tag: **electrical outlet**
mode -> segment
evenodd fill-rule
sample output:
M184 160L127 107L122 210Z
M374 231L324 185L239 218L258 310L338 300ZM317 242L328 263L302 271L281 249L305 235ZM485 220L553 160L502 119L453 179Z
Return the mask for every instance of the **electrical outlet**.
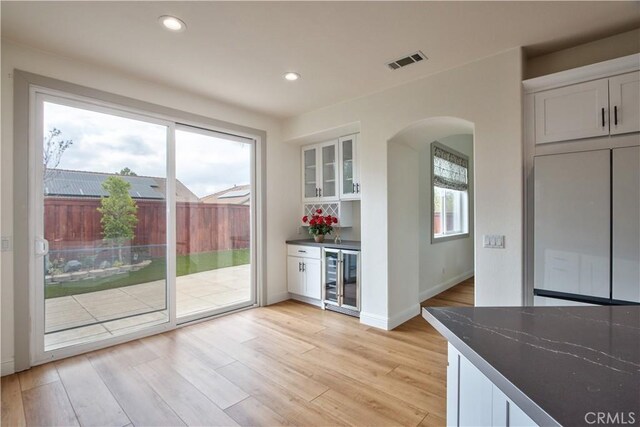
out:
M505 249L505 235L483 235L483 248Z
M7 251L11 251L12 249L12 241L11 236L2 236L1 239L0 247L0 251L4 252Z

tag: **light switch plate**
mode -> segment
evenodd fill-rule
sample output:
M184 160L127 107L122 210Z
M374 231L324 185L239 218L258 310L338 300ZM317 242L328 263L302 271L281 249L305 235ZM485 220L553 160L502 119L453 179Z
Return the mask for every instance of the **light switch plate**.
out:
M0 247L0 251L4 252L7 251L11 251L12 249L12 240L10 236L2 236L1 239Z
M503 249L505 246L505 235L483 235L483 247L486 248Z

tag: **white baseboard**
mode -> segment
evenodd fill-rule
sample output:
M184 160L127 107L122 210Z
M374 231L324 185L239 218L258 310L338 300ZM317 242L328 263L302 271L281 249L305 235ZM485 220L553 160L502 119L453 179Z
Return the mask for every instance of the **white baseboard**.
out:
M381 316L371 313L360 312L360 323L370 326L385 330L389 330L388 327L388 317Z
M287 292L283 292L276 294L272 295L268 295L267 298L266 305L276 304L276 303L284 301L290 299L290 294Z
M322 301L320 300L315 299L299 295L294 294L290 294L290 299L291 299L305 303L316 306L322 308Z
M475 272L471 270L466 272L447 280L421 292L420 291L419 298L421 302L422 302L437 295L442 292L443 292L461 282L470 278L474 276Z
M420 304L416 303L416 304L391 317L386 317L370 313L362 312L360 314L360 323L370 326L385 330L391 330L414 317L420 313Z
M0 372L1 376L9 375L15 373L15 368L13 359L5 361L2 361L0 365Z
M389 318L388 323L388 330L392 330L399 326L405 322L420 314L420 304L416 302L416 304Z

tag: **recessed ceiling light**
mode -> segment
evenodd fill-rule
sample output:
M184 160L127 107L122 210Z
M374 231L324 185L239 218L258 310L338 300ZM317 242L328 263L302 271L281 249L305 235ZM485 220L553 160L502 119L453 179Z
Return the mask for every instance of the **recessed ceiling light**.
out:
M288 72L284 74L284 78L289 81L293 81L297 80L301 77L300 74L299 74L295 72Z
M180 32L186 30L186 25L183 21L176 17L167 15L163 15L158 18L159 22L167 29L174 32Z

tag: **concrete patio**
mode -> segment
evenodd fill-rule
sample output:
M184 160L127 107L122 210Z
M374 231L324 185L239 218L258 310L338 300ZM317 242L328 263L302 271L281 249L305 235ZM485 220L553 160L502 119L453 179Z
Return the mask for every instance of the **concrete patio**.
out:
M165 280L160 280L131 286L45 300L45 348L48 350L82 342L102 339L126 333L149 326L166 322L168 318L165 295L166 287ZM178 318L196 313L220 308L250 299L251 273L250 264L224 268L177 277L176 282L176 302Z

